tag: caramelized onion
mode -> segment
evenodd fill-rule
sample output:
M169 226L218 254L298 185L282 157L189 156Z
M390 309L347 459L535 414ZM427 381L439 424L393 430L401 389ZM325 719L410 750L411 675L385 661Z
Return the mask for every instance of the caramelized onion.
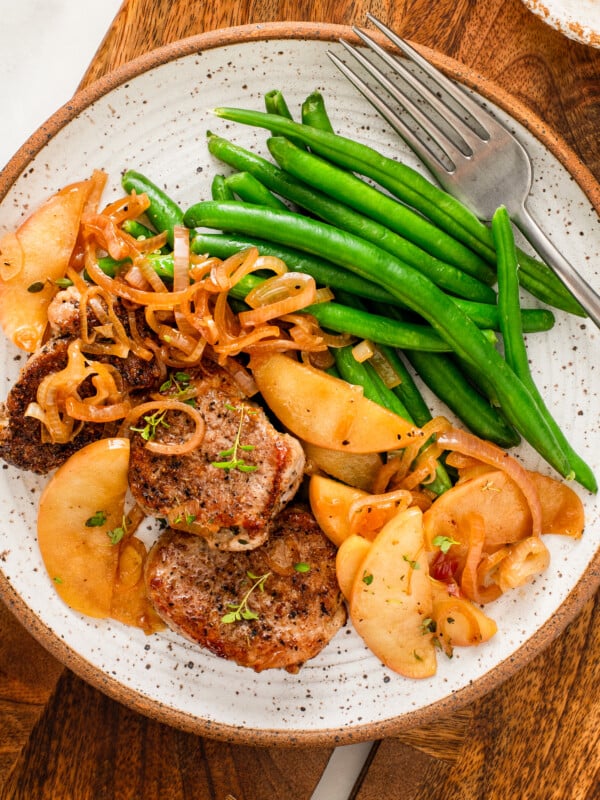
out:
M359 534L368 538L372 539L383 526L397 514L407 509L412 503L412 494L404 489L390 492L370 495L356 499L349 506L348 513L350 534Z
M499 587L495 584L487 586L480 585L478 568L481 562L483 547L485 539L485 525L482 515L475 513L468 513L460 523L466 527L468 548L461 576L461 589L466 596L477 603L485 604L498 598L502 593Z
M133 408L122 422L119 435L125 437L130 435L132 425L141 417L145 417L149 414L173 411L182 412L189 416L194 424L194 431L186 440L179 442L158 442L150 440L145 443L145 448L157 454L170 455L181 455L195 450L203 441L205 432L205 424L204 419L198 409L188 404L175 399L166 398L143 403Z
M177 225L174 228L174 236L173 259L174 266L173 281L173 291L179 291L188 287L189 283L190 249L190 233L188 229L183 226Z
M508 552L499 564L497 574L497 583L502 591L518 587L527 583L537 575L546 570L550 562L550 554L540 536L531 536L507 547Z
M253 310L241 312L238 316L240 323L243 327L253 327L270 320L297 311L310 305L315 301L316 289L315 279L305 273L291 272L286 273L268 279L250 291L244 300Z

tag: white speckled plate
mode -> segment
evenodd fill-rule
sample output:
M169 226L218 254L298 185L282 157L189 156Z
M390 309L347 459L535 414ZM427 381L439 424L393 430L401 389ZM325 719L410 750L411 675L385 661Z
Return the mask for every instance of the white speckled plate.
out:
M416 684L386 670L347 626L326 649L296 675L273 671L257 674L214 657L171 633L150 636L115 623L86 619L66 608L56 595L40 559L35 536L37 499L44 481L5 466L0 481L0 591L5 601L41 642L80 675L110 695L140 711L181 728L224 739L281 744L335 743L374 738L453 710L496 685L543 648L557 635L599 585L599 520L596 499L581 491L587 514L587 531L580 541L551 537L552 564L545 577L503 599L490 608L500 631L490 644L440 658L438 675ZM227 30L189 39L139 59L91 87L53 117L16 155L0 178L0 231L12 228L47 195L67 183L88 175L93 168L104 168L111 177L111 194L119 194L119 174L128 167L144 171L184 206L209 195L210 180L217 167L206 152L205 135L208 128L263 150L265 134L214 119L208 109L221 104L262 107L264 92L281 87L292 110L315 88L324 91L335 127L392 154L404 151L403 145L335 70L326 53L339 34L353 38L345 28L310 24L274 25ZM563 251L599 289L600 228L596 209L600 207L598 188L589 174L565 147L498 89L482 83L455 63L429 52L430 58L456 77L494 101L503 119L508 117L533 158L535 179L530 205ZM585 321L558 313L556 327L550 334L528 337L536 378L573 443L600 475L598 331ZM2 343L0 361L4 396L24 358ZM525 446L519 453L528 467L546 469Z
M596 47L600 47L600 0L521 0L525 5L548 24L568 37L582 43Z

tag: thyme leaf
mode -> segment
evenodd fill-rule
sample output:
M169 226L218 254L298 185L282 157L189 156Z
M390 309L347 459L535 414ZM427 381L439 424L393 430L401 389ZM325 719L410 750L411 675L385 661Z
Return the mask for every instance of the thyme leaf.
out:
M106 521L107 517L107 513L103 510L99 510L86 520L85 525L87 527L99 527L103 525Z
M455 545L459 544L459 542L452 538L447 536L439 535L434 538L432 542L434 546L439 547L442 553L447 554L451 547Z

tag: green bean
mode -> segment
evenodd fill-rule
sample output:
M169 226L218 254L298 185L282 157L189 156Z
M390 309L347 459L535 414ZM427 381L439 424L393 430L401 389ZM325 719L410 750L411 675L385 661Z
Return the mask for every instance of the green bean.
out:
M285 210L287 206L248 171L241 171L228 176L225 181L226 185L243 201Z
M302 251L271 242L267 242L251 236L202 233L196 232L191 243L191 251L197 254L209 254L223 259L250 247L257 247L261 255L272 255L282 259L290 269L311 275L320 286L327 286L335 290L344 289L351 293L368 299L391 303L395 300L387 291L376 284L330 262Z
M225 176L221 174L215 174L211 183L211 196L213 200L234 200L235 197L233 192L226 182Z
M121 181L124 188L128 193L134 191L138 194L146 193L150 201L150 205L146 212L147 217L158 232L166 231L169 244L173 247L173 230L175 226L183 224L183 211L165 192L140 173L129 169L123 176Z
M587 466L572 449L559 426L550 413L531 374L521 321L519 300L518 261L510 218L505 208L501 206L495 213L492 220L492 232L497 252L500 324L504 345L505 359L530 392L540 412L546 419L556 438L568 454L576 471L582 472ZM590 473L589 488L593 491L598 490L594 476Z
M452 265L442 261L407 239L390 230L387 226L367 217L334 198L308 186L302 181L288 174L257 154L240 147L220 137L210 134L208 140L208 146L211 153L232 167L250 172L268 188L329 223L369 240L423 272L438 285L452 293L475 301L491 303L495 302L495 292L484 283Z
M352 345L339 348L332 348L331 352L335 360L336 367L340 375L346 382L363 388L365 397L374 402L383 405L381 393L378 387L373 381L372 376L365 368L365 364L357 360L354 355ZM403 413L398 414L405 420L410 421L407 410L403 408Z
M376 281L430 323L451 346L456 353L482 371L496 391L507 419L561 475L572 476L574 471L568 458L534 402L529 391L486 337L448 297L426 277L376 246L352 234L341 231L328 224L293 213L255 207L245 204L207 201L194 205L185 212L184 221L190 228L205 227L249 233L326 257L334 257L338 263L366 278ZM575 473L578 480L587 481L590 477L580 470Z
M220 107L212 111L219 117L244 124L264 128L287 137L294 136L310 146L312 150L343 166L373 179L389 190L402 196L403 201L418 209L445 229L451 228L452 235L462 234L464 243L473 248L481 247L481 228L485 228L476 216L454 198L433 184L413 168L384 156L368 146L337 134L303 125L272 114L246 109ZM388 185L381 182L382 177Z
M372 340L373 342L403 349L415 347L419 350L425 350L431 352L447 352L451 350L450 345L429 326L397 321L331 301L308 306L305 310L316 318L322 327L331 329L338 332Z
M461 309L478 327L493 330L500 331L500 324L497 305L475 302L461 298L452 298ZM550 309L521 308L520 313L523 330L528 333L548 331L555 325L555 317Z
M544 265L522 252L517 250L519 269L519 283L532 295L551 306L577 316L586 317L586 312L552 271Z
M264 100L267 113L278 115L290 120L294 119L293 118L288 105L282 92L278 89L273 89L265 93Z
M473 433L502 447L509 448L518 444L521 439L513 428L506 422L501 414L480 394L476 391L449 357L442 354L428 353L422 358L422 353L416 351L404 350L405 355L423 381L434 393Z
M137 220L128 219L123 221L121 226L124 231L139 241L149 239L157 235L157 232L151 229ZM160 253L165 253L170 252L171 248L166 244L160 248Z
M283 94L281 90L275 89L267 92L264 97L266 112L270 113L291 121L293 121L293 117ZM290 140L295 142L296 145L302 148L306 147L300 140L295 137L291 137Z
M172 253L157 255L149 255L148 259L157 275L164 281L169 282L173 280L173 257ZM99 259L98 264L104 273L110 277L115 277L125 266L129 266L132 263L130 259L116 260L108 256Z
M323 95L317 91L313 91L304 101L301 108L301 113L302 123L307 125L331 132L335 131L334 130L325 106Z
M430 410L415 382L412 376L399 355L394 348L386 346L379 345L381 351L400 379L400 383L393 387L391 391L398 396L398 397L408 410L410 417L420 428L433 418Z
M489 284L495 281L494 271L469 249L446 234L436 226L390 196L383 193L348 171L340 168L325 159L296 147L286 138L279 136L268 139L269 150L279 165L296 178L337 199L343 197L344 203L365 215L381 223L403 237L407 238L432 255Z
M219 117L245 124L264 128L287 137L294 135L315 152L339 165L370 178L404 202L417 210L448 233L471 248L490 264L495 264L495 251L491 230L457 199L441 189L411 167L386 157L372 148L326 130L322 130L252 110L228 108L217 108L212 111ZM547 301L552 305L580 315L585 313L547 265L540 262L519 250L518 254L523 274L537 279L529 282L528 288L534 295L540 283L545 287L544 294L555 299Z
M152 230L138 221L138 220L127 219L123 221L121 228L128 234L137 239L142 239L151 238L156 235L156 231Z
M494 442L503 447L512 447L519 443L520 439L517 433L506 421L500 411L494 408L493 404L474 388L473 383L469 381L460 365L455 362L452 354L416 352L405 348L402 353L424 382L443 403L476 435ZM406 316L395 307L387 311L391 317L399 321L403 321Z

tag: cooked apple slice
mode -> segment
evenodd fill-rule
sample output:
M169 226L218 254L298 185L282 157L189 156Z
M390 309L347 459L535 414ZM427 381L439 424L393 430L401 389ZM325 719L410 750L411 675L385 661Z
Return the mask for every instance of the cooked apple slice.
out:
M356 487L365 491L370 491L383 462L381 456L377 453L348 453L319 446L306 442L302 442L303 448L309 461L328 475L352 487Z
M0 323L7 337L21 349L31 352L40 347L47 324L47 308L58 287L53 282L64 276L77 238L82 211L93 184L90 180L73 184L57 192L19 226L16 231L5 234L0 241Z
M354 501L369 497L368 493L327 477L319 475L312 475L309 484L309 500L312 512L319 525L328 538L338 547L350 535L349 520L350 507Z
M47 485L40 500L38 516L38 541L44 563L58 593L65 603L75 610L89 616L101 618L110 616L114 585L117 575L120 548L112 543L109 533L122 525L126 492L128 484L129 440L124 438L110 438L96 441L84 447L68 459L54 474Z
M266 403L282 424L300 439L325 448L353 453L377 453L395 450L404 446L415 436L422 436L422 432L404 419L363 396L362 387L355 386L283 354L276 353L265 357L253 359L251 366L256 383Z
M348 601L351 597L353 585L366 556L370 549L372 543L360 535L354 534L344 540L338 550L336 557L336 574L339 586L342 593Z
M349 607L351 619L356 630L376 656L389 668L409 678L426 678L435 674L437 663L434 639L430 623L432 616L432 590L423 538L422 513L418 508L412 507L399 513L384 526L373 542L360 567L353 583Z

